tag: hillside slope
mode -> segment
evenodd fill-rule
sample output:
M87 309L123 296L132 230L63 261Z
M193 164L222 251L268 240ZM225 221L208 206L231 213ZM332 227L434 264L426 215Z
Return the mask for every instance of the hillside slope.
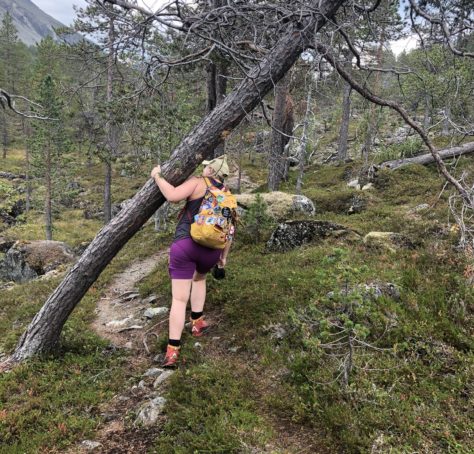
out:
M6 12L10 13L13 19L15 25L18 31L18 36L21 41L28 45L33 45L47 36L57 37L53 28L63 27L65 25L44 12L30 0L0 0L0 16L3 17ZM80 39L79 35L75 35L70 39L75 40Z

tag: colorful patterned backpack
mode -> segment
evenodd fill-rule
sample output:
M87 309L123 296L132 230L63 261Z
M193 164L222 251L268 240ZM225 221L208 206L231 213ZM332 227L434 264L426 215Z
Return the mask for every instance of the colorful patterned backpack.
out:
M237 216L236 212L237 204L236 199L224 185L220 188L211 184L208 178L204 178L207 185L207 189L202 202L200 206L198 214L195 215L190 232L192 239L200 245L214 249L224 249L228 240L233 238Z

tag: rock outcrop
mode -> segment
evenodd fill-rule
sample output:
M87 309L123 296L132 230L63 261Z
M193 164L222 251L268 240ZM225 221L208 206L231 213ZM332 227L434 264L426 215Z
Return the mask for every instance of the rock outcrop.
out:
M365 236L363 241L367 246L372 247L380 247L390 251L390 252L394 252L398 249L414 249L418 246L416 243L405 235L399 233L389 232L370 232Z
M346 236L352 239L358 239L359 235L355 232L339 224L327 221L317 220L302 220L300 221L291 221L280 223L272 234L266 246L266 250L270 252L278 252L287 251L314 241L330 237Z
M9 248L0 264L0 280L19 282L24 282L45 274L55 269L60 265L74 262L76 257L70 247L63 242L55 241L47 241L38 240L34 241L17 241Z
M295 213L301 213L312 216L315 214L316 210L315 206L311 199L305 196L285 193L283 192L276 191L272 192L259 194L268 206L268 213L277 219L283 219ZM236 198L239 206L245 209L255 201L257 194L238 194Z

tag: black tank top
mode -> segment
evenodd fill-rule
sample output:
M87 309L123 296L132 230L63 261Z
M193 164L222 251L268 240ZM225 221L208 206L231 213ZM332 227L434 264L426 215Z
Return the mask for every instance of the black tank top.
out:
M191 225L194 221L194 217L199 211L204 196L197 199L191 200L187 200L186 204L178 221L174 237L174 241L184 238L189 238L191 237L190 233ZM212 178L209 178L211 184L221 189L225 186L218 181Z

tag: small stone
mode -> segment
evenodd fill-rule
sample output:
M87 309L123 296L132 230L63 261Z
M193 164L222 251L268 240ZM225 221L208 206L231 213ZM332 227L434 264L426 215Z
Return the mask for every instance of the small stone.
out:
M154 389L158 387L171 376L174 372L173 370L164 370L161 375L158 376L153 385Z
M365 190L373 189L372 188L374 187L372 183L368 183L362 187L363 192Z
M129 400L129 397L123 395L121 395L116 398L120 401L124 402Z
M233 346L235 347L231 347L227 350L233 353L235 353L241 348L237 346Z
M212 337L212 340L220 340L220 337L219 336L216 336Z
M158 300L158 297L155 295L151 295L146 298L145 298L140 302L145 305L154 303L154 302Z
M143 390L146 389L146 385L144 380L141 380L138 384L138 388Z
M356 179L349 181L347 184L347 186L355 188L361 187L359 185L359 183L358 179Z
M125 349L127 349L131 350L133 348L133 344L130 340L130 342L127 342L124 346Z
M199 342L195 342L194 347L197 348L202 348L202 344Z
M146 427L149 427L155 424L159 416L162 412L166 403L166 399L160 396L158 396L141 406L134 424L140 424Z
M98 442L90 440L85 440L81 442L81 446L88 451L92 451L102 446L102 444Z
M145 377L156 377L160 375L164 372L164 369L158 368L150 368L142 375Z
M118 331L121 332L128 331L130 330L143 329L143 326L139 325L131 325L133 326L126 327Z
M166 307L159 307L157 308L150 308L145 311L143 315L145 317L151 319L157 316L167 314L168 312L168 308Z
M426 203L424 203L416 206L407 212L409 213L413 213L426 210L430 208L430 205Z
M113 320L105 324L105 326L113 328L120 328L126 326L133 318L134 317L130 316L120 320Z

